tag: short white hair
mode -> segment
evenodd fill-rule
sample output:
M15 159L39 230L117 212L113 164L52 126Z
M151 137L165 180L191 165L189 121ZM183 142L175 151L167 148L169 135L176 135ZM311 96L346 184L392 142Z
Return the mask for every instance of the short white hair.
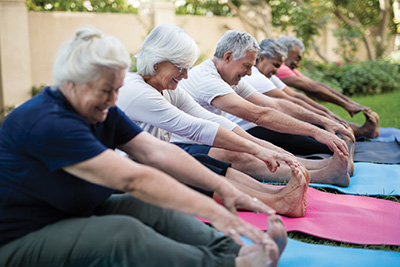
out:
M278 56L286 58L287 56L287 48L283 45L279 43L275 40L272 38L267 38L269 39L264 39L260 44L261 51L259 53L257 57L257 61L259 59L261 55L265 55L267 59L278 57Z
M219 59L223 59L225 52L232 51L234 61L235 60L239 60L245 57L247 51L258 53L261 50L256 39L248 33L244 31L236 30L228 30L222 37L218 42L214 56Z
M277 39L278 42L286 47L289 52L293 50L295 46L298 46L301 50L303 53L305 49L305 47L302 41L301 42L298 38L291 36L284 36Z
M65 43L60 49L57 54L53 65L53 71L54 85L57 86L66 81L70 81L77 84L83 84L97 80L105 69L126 70L130 67L131 63L130 55L122 43L114 37L110 36L106 36L100 31L94 28L80 28L75 33L73 38Z
M153 29L144 41L140 52L135 56L137 60L136 64L138 73L145 75L150 75L154 76L156 73L154 65L161 62L170 61L184 68L190 68L195 63L199 56L200 50L195 41L182 29L174 25L168 24L163 24Z

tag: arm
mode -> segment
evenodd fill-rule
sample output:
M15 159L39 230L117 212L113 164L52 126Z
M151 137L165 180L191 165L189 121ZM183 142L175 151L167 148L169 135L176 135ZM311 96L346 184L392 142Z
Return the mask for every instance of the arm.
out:
M267 107L274 107L278 110L285 114L289 115L299 120L321 126L326 130L331 133L344 135L355 141L353 134L347 129L342 125L328 118L315 113L311 112L304 108L296 104L286 100L273 98L264 95L257 92L249 96L247 99L245 99L256 105Z
M328 116L330 115L326 112L311 105L307 102L299 98L297 98L285 92L286 88L291 89L287 87L283 90L275 89L264 93L264 95L266 95L270 97L278 98L287 100L299 105L305 108L322 116L330 117Z
M259 243L262 237L261 233L254 228L246 224L236 216L211 199L181 184L165 173L148 166L136 163L130 159L122 157L110 150L106 151L91 159L65 167L65 171L87 181L129 193L142 200L153 204L183 212L195 216L199 216L211 221L216 228L226 234L233 229ZM198 182L190 184L207 185L224 196L231 194L227 191L236 190L228 183L211 172L177 147L173 149L173 145L158 140L146 133L141 133L126 144L121 147L127 152L131 152L137 158L141 160L163 168L172 173L179 173L179 169L183 169L178 176L181 178L189 174L192 179L200 178ZM253 209L265 212L265 206L255 201L251 201L251 197L239 192L236 199L228 199L228 205L232 211L236 205L251 203ZM162 154L156 148L171 148L175 153L173 158L164 149ZM206 182L204 176L215 178ZM185 177L185 182L191 179ZM165 158L170 159L165 162Z
M283 89L283 92L293 97L303 101L303 102L308 104L316 109L321 111L328 115L340 123L347 126L347 122L329 110L329 109L322 105L318 103L304 94L295 91L288 87L287 87Z
M333 103L342 107L346 109L347 105L346 101L339 97L316 82L304 76L298 77L300 76L293 76L282 79L284 83L291 87L293 87L302 91L321 100Z
M246 120L254 123L260 126L280 132L310 136L322 143L326 144L331 150L341 155L348 155L348 149L345 142L334 135L313 125L303 122L289 116L271 108L262 107L254 104L244 99L235 93L232 93L217 97L212 100L212 105L224 111Z

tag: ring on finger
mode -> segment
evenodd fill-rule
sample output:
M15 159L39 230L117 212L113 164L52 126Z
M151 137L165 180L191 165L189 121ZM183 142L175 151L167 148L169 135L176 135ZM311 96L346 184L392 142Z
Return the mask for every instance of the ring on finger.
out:
M259 200L255 197L252 198L254 202L257 202Z
M233 235L236 234L236 230L232 229L231 229L228 231L229 235Z

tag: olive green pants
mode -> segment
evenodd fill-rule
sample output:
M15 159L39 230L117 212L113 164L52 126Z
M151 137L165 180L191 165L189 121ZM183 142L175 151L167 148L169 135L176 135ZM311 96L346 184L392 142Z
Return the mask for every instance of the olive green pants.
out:
M85 218L70 218L51 224L0 247L0 266L114 266L234 266L234 260L240 248L231 238L221 235L212 228L202 223L192 216L160 208L141 201L129 195L116 195L111 197L100 207L96 211L96 216Z

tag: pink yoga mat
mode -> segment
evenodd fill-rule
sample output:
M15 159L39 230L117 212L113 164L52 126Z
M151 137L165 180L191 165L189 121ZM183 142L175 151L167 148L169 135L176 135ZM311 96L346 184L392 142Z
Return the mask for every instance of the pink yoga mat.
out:
M307 208L305 217L299 218L289 218L282 216L287 231L297 231L326 239L349 243L378 245L382 244L393 245L400 245L400 203L368 197L347 195L341 195L322 192L309 187L307 194ZM263 214L256 214L252 212L239 212L240 217L249 223L262 230L267 230L267 216Z

